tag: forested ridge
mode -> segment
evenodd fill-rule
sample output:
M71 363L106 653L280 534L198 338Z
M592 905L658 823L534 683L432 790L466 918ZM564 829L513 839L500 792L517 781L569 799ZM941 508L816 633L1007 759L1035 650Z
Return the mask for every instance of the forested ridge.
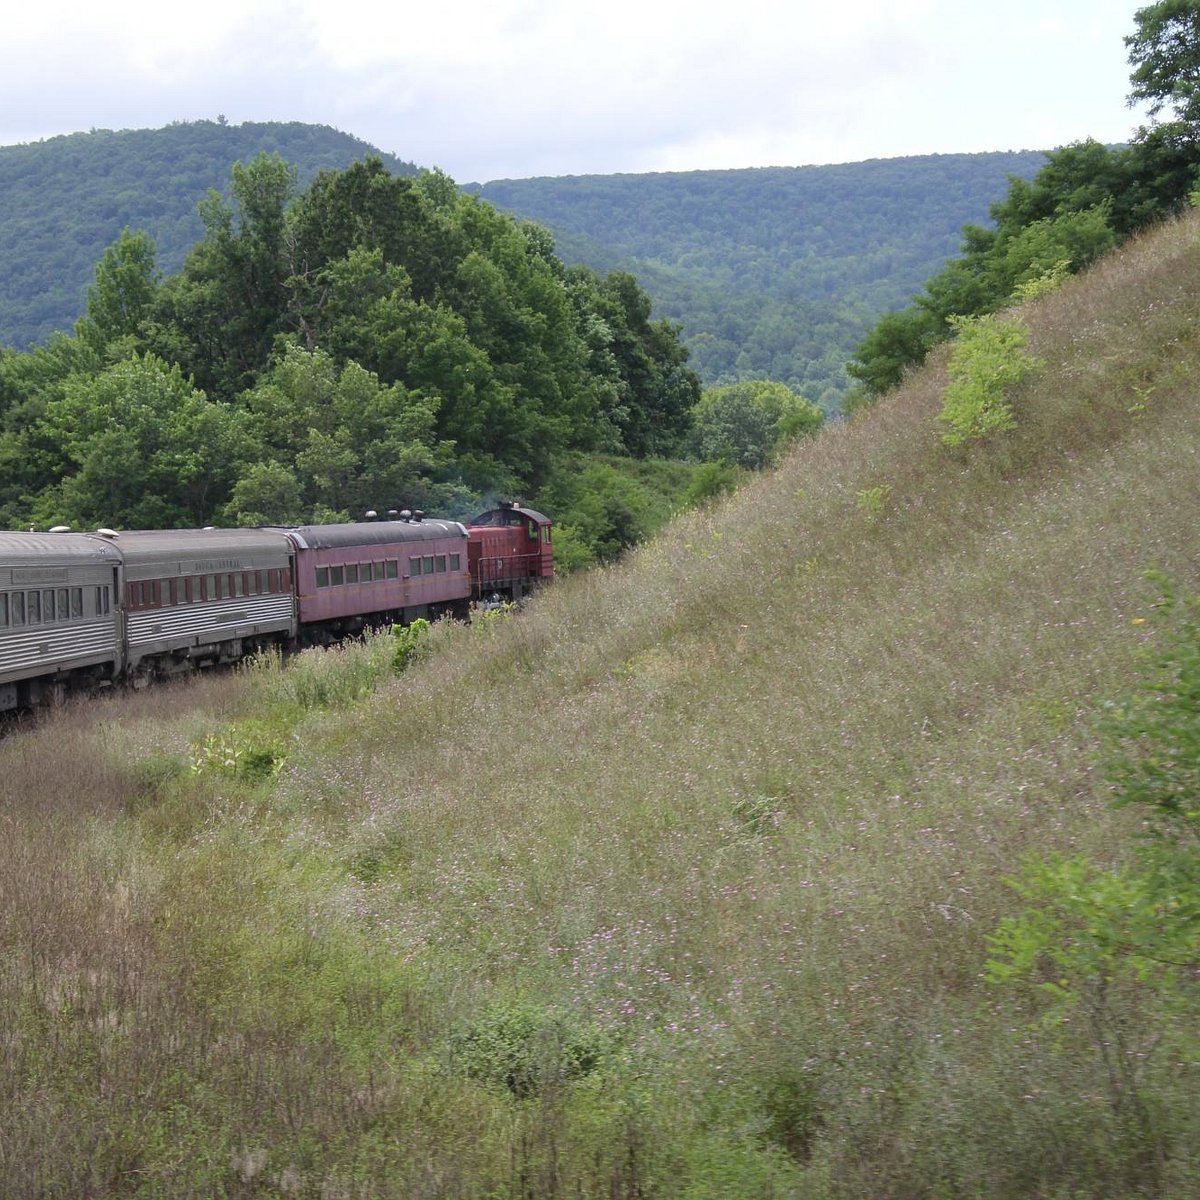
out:
M850 384L843 369L850 353L882 313L904 307L925 281L960 249L962 225L986 220L989 205L1003 197L1010 178L1030 179L1046 161L1041 151L933 155L835 165L493 181L476 190L499 207L551 228L562 257L600 269L633 271L655 301L656 311L680 323L692 366L708 386L764 377L782 381L833 412Z
M0 326L0 345L24 348L34 342L44 342L54 331L69 331L83 310L86 287L103 252L125 228L146 230L156 243L160 268L175 272L204 230L196 208L210 188L227 189L233 162L247 162L258 153L277 153L296 166L298 180L305 185L322 169L341 169L372 154L380 158L394 175L414 176L418 168L333 128L301 123L228 123L221 119L175 123L161 130L95 130L0 148Z
M1040 152L941 155L830 166L500 181L467 187L503 209L551 229L562 261L633 273L652 300L655 313L680 323L691 366L708 386L759 378L783 381L832 412L848 386L843 364L880 314L902 307L959 247L961 225L986 219L988 205L1002 196L1009 176L1029 178L1045 159ZM155 242L159 268L174 273L204 230L196 209L211 187L228 194L231 166L260 152L277 153L295 166L302 187L322 169L340 169L373 154L394 174L413 177L418 169L333 129L296 123L229 124L200 120L153 130L98 130L0 150L0 344L21 348L72 328L81 313L95 264L124 228L147 230Z

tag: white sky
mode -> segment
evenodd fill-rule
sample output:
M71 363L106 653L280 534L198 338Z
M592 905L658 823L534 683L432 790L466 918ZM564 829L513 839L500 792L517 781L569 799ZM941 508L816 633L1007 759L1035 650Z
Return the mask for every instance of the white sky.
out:
M844 162L924 153L1053 148L1089 136L1105 142L1126 141L1142 117L1125 107L1129 72L1123 41L1143 0L866 0L844 5L834 0L442 0L210 0L178 7L169 0L41 0L0 0L0 146L93 128L157 128L176 120L299 121L334 126L419 165L441 167L461 183L544 175L660 171Z

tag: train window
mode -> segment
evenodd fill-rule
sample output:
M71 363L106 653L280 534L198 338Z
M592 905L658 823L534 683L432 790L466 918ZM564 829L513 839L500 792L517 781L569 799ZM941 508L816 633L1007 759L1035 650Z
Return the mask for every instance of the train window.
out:
M395 559L390 559L385 562L385 577L388 579L397 579L399 574L399 560Z
M73 619L78 619L83 617L83 591L82 587L70 588L70 614Z
M423 557L423 573L427 575L433 573L434 567L434 560L432 555L428 555Z
M280 582L280 590L284 592L290 592L292 587L292 580L291 567L280 570L279 574Z
M528 527L528 534L531 540L537 541L538 537L538 533L536 523L531 521Z
M57 617L59 621L67 621L70 617L69 597L68 589L61 588L56 590L56 607Z
M551 541L551 530L549 526L544 526L542 532L542 538L543 542L549 544Z
M409 559L410 565L410 576L415 577L419 577L422 573L422 559L419 557L414 557Z
M359 568L358 564L348 564L345 568L345 582L348 584L359 582Z
M434 569L436 573L445 573L447 564L445 555L439 555L435 557Z
M257 590L259 594L265 594L269 592L269 572L265 570L260 570L256 572L257 580Z
M241 597L245 595L245 580L242 573L237 573L230 576L233 587L233 595L236 597Z
M252 596L258 594L258 580L256 572L250 571L245 576L246 594Z
M453 572L458 572L461 568L461 559L459 554L451 554L449 557L449 569Z
M31 625L40 624L41 620L40 599L40 593L36 591L26 592L26 610L27 622Z
M214 600L220 597L217 588L217 576L213 575L209 575L204 577L205 588L204 593L205 598L209 600Z
M55 591L52 589L48 589L41 592L43 621L48 624L53 623L55 619L56 606L55 601Z
M11 595L11 612L10 610L11 624L14 626L21 626L25 624L25 616L24 593L17 592Z
M330 567L330 580L332 586L338 586L344 584L344 569L341 565Z
M319 588L324 588L329 586L329 571L328 567L318 567L316 570L316 586Z
M9 623L9 599L7 594L0 593L0 627L7 627Z

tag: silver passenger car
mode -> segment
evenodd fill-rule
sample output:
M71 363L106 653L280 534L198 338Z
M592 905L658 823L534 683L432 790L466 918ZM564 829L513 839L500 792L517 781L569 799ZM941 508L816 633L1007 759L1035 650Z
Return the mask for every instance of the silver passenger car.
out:
M70 686L102 683L115 677L122 668L118 596L121 554L102 537L87 534L0 532L0 711L31 706L60 695Z
M198 530L121 532L114 541L124 561L124 607L126 616L127 670L132 676L149 673L167 674L196 665L233 661L261 647L293 638L296 619L293 586L293 549L287 538L278 532L258 529Z

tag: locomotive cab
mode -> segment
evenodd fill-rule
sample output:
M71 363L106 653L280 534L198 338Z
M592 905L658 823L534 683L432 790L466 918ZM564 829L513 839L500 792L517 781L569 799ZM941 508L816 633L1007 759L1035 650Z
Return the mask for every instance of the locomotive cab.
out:
M514 602L553 577L552 521L541 513L507 501L501 501L496 507L475 517L468 525L468 561L474 599L481 600L496 596Z

